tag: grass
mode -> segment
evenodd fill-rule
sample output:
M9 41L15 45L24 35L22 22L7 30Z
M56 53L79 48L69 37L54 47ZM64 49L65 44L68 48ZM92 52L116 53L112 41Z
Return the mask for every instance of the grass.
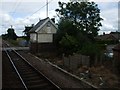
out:
M14 46L18 46L18 41L16 40L7 39L8 43L9 42Z
M7 39L8 43L9 42L14 46L20 46L19 43L21 41L26 39L23 38L19 38L16 40Z

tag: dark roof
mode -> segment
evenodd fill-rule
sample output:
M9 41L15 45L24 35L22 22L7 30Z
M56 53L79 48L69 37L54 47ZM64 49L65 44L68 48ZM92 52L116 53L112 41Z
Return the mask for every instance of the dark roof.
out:
M102 35L95 37L98 39L105 40L111 38L111 37L117 40L119 40L120 38L120 33L115 33L113 32L109 34Z
M115 33L113 34L112 34L116 39L120 39L120 33Z
M118 31L114 32L110 32L110 34L120 34L120 32L116 32Z
M25 26L25 30L22 32L28 32L34 27L32 26Z
M48 19L50 18L48 17L46 18L41 20L28 32L35 32L35 30L39 27Z

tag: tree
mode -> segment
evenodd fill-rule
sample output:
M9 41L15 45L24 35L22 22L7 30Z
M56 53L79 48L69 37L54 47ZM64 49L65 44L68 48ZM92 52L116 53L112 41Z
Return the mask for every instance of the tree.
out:
M6 34L2 34L2 39L6 39L5 40L8 38L8 35Z
M59 15L60 19L67 19L73 22L79 30L86 34L87 34L88 37L92 39L94 39L95 35L96 37L98 33L97 32L101 29L98 27L102 26L100 20L101 22L102 18L100 18L100 9L98 9L97 4L96 4L93 2L84 1L86 2L81 2L75 1L77 2L70 2L66 3L62 2L59 2L59 5L60 9L56 9L57 13L58 11L58 17Z
M76 38L67 34L63 37L62 37L61 41L58 43L60 43L62 47L63 53L65 53L65 55L67 55L74 54L72 53L77 51L78 40L77 42Z
M7 35L8 39L16 40L18 36L15 34L17 33L15 33L13 28L8 28L7 32L9 33Z
M86 0L84 1L86 2L81 2L77 0L73 2L71 1L67 3L62 2L58 2L60 8L55 10L57 12L60 19L59 23L58 24L58 29L56 41L58 46L61 48L62 48L63 52L69 55L70 54L77 52L81 50L85 44L92 42L94 42L94 37L99 33L97 32L101 29L98 27L102 26L100 21L103 19L100 16L100 11L97 6L98 5L93 2L89 2Z
M102 47L95 43L88 43L86 44L85 44L79 52L80 53L84 55L90 56L90 66L94 65L95 63L96 58L98 62L102 54Z
M70 20L62 19L61 19L58 25L58 29L56 37L56 41L55 39L57 46L61 49L59 50L63 50L61 52L66 54L67 55L74 53L72 52L78 52L76 51L81 49L81 48L85 43L86 42L90 41L87 39L89 38L84 37L86 36L82 34L78 29Z

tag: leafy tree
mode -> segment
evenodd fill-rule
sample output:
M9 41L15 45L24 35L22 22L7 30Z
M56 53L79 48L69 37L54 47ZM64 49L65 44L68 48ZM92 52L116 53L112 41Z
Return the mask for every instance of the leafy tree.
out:
M78 42L75 37L71 36L67 34L63 37L62 37L61 41L59 43L61 44L63 52L61 52L66 54L64 55L69 55L74 53L72 52L76 52L77 50L78 45L77 47L78 43Z
M5 40L8 38L8 35L6 34L2 34L2 39L6 39Z
M17 33L15 33L13 28L10 28L7 30L8 34L7 35L8 39L16 40L18 36L15 34Z
M56 9L56 12L58 12L58 17L59 15L60 20L58 24L58 29L56 41L57 41L57 45L61 47L64 53L69 55L70 54L74 53L81 50L86 43L94 42L94 37L99 33L96 33L100 30L99 27L101 26L101 22L102 18L100 18L100 11L97 6L98 5L93 2L89 2L86 0L85 2L81 2L78 0L77 0L73 2L71 1L67 3L61 2L59 2L59 9Z
M68 35L75 36L78 31L76 27L77 26L74 26L72 22L69 20L68 20L64 19L66 20L62 19L59 21L58 27L57 36L57 41L59 41L63 38L62 37L66 35L66 32Z
M103 48L100 46L98 44L89 42L90 43L86 43L79 52L80 53L84 55L90 56L90 66L94 64L96 58L99 59L102 54L102 52Z
M102 18L100 18L100 9L98 9L97 4L96 4L93 2L89 2L87 1L83 2L79 2L75 1L77 2L70 2L66 3L62 2L59 2L59 5L60 9L56 9L57 13L58 11L58 17L59 15L60 19L67 19L73 22L80 31L86 34L87 34L88 38L94 39L94 37L98 34L97 32L101 29L98 27L102 26L100 20L101 22Z

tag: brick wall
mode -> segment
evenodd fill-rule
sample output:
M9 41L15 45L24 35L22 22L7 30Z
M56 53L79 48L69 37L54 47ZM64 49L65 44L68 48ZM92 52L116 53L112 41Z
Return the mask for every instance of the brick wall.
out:
M51 52L56 52L56 48L54 44L52 43L31 43L30 46L30 51L33 53L38 53Z

